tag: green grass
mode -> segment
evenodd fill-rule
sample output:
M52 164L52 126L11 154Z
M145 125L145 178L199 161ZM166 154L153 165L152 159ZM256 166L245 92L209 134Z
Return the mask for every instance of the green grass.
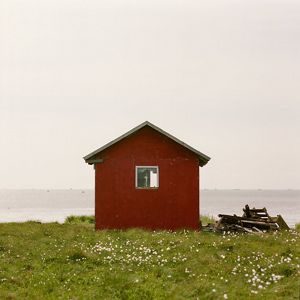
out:
M188 231L169 232L165 231L146 231L135 229L124 231L94 231L92 224L85 220L82 224L74 222L62 224L55 223L41 224L34 222L0 224L0 299L177 299L299 299L300 233L295 231L258 235L219 234Z
M83 223L87 223L94 224L95 222L95 217L92 215L89 216L83 215L78 216L72 215L68 217L67 217L65 221L65 223L75 224ZM206 225L209 223L215 223L216 220L211 216L206 215L202 215L200 218L202 225Z

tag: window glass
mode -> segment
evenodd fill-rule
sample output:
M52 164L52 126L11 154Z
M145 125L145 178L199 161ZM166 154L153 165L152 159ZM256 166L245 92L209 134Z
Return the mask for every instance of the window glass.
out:
M136 187L139 188L157 188L158 186L159 181L158 180L158 167L156 166L140 166L136 167Z

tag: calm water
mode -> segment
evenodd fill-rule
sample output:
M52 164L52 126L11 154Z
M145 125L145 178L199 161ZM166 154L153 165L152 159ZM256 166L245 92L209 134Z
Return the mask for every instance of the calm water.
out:
M63 222L66 217L70 215L89 215L94 214L94 190L0 190L0 222L17 222L29 220L39 220L43 222L56 221ZM241 215L243 207L247 204L251 207L261 208L266 207L270 215L275 216L280 213L291 227L300 221L300 190L203 190L201 193L201 214L216 216L221 213L224 214L234 214Z

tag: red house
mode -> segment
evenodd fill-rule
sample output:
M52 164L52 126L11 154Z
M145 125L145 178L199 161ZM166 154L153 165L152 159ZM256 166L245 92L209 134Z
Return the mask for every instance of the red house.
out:
M94 165L95 173L95 209L96 229L123 229L136 227L154 229L163 229L172 230L185 228L190 229L199 229L199 167L206 165L210 158L147 121L146 121L123 135L84 157L86 163Z

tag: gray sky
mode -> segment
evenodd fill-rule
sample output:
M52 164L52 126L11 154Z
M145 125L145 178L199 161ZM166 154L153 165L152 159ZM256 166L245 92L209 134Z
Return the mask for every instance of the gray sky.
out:
M94 184L93 168L85 164L82 157L142 122L148 120L213 158L208 165L201 169L201 188L300 188L300 1L244 0L170 1L158 0L140 1L26 0L0 0L0 188L91 188Z

